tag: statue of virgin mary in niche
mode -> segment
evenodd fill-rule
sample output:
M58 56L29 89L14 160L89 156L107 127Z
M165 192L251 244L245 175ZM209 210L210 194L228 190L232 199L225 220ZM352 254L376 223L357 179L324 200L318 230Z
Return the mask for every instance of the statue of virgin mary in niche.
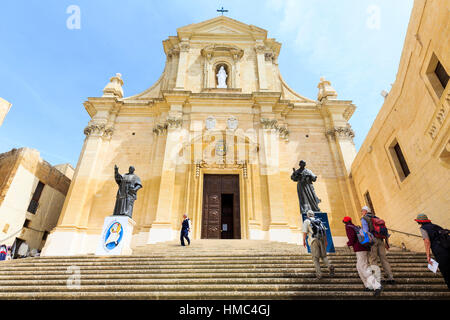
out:
M217 76L218 82L217 88L227 88L226 80L228 76L225 70L224 66L221 66L216 76Z

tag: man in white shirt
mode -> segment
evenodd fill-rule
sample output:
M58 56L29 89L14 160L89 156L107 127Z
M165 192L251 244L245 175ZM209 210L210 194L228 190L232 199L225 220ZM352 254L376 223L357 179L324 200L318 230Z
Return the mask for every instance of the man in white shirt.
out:
M326 234L321 236L314 232L311 224L313 220L319 220L314 218L315 214L312 210L307 210L307 219L304 220L302 229L303 235L303 244L305 248L307 247L306 242L306 237L308 236L312 256L315 268L316 276L318 280L322 279L322 274L320 266L320 259L322 259L329 269L330 275L331 277L334 276L334 267L329 261L327 257L327 251L326 253L327 243Z

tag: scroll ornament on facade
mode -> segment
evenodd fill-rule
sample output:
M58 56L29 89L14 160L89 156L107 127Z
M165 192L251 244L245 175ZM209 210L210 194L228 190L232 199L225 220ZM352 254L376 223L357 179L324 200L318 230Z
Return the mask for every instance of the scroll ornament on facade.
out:
M260 122L261 122L263 129L275 129L279 134L281 138L287 141L288 141L290 131L289 130L286 125L278 125L278 121L275 119L273 119L261 118Z
M345 127L337 127L329 129L326 133L327 135L341 139L346 139L351 140L355 137L355 133L354 132L351 128L350 124L346 124L348 125Z
M84 129L84 133L87 137L92 136L103 137L101 138L107 139L111 138L112 134L113 134L114 130L113 128L104 124L96 124L94 123L89 125Z
M153 130L153 133L157 135L161 135L166 134L168 129L175 128L181 128L182 124L182 120L181 118L169 117L165 122L161 124L161 123L156 125Z

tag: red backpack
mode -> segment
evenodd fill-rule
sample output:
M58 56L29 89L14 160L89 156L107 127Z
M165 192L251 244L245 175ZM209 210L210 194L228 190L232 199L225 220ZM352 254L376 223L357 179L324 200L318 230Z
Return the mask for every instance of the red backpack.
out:
M379 218L375 217L373 217L372 220L373 230L373 234L376 238L387 239L389 236L387 227L385 225L385 221Z

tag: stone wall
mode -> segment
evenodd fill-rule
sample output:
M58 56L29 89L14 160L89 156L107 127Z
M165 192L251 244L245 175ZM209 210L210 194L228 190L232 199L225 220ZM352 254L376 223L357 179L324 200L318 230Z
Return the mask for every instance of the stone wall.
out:
M420 0L415 1L404 45L396 80L361 148L352 166L352 175L358 199L362 204L368 204L364 197L365 192L369 192L376 214L386 220L388 228L420 236L419 228L414 219L418 213L426 213L432 221L446 228L450 228L450 161L448 156L450 148L450 116L449 118L450 85L437 91L435 71L437 58L449 74L450 72L450 21L448 17L450 6L449 1L430 1ZM393 232L392 241L395 245L405 244L408 249L424 251L423 242L420 238ZM399 144L410 172L406 179L391 148L395 142Z
M43 245L42 239L45 232L49 232L56 226L62 206L70 184L70 179L48 163L41 159L38 150L24 148L20 149L14 149L6 153L0 154L0 235L1 239L8 239L4 242L10 246L17 237L26 241L31 248L41 249ZM45 184L39 201L39 205L35 214L27 212L28 206L39 181ZM30 220L27 228L23 228L26 219ZM70 172L70 167L66 167L66 171Z

